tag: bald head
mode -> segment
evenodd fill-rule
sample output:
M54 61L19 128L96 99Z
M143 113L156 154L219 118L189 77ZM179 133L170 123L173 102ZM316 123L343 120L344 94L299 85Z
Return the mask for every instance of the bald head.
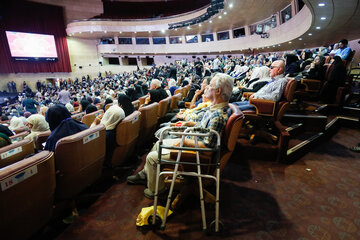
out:
M283 74L285 70L285 62L282 60L277 60L275 61L271 64L270 77L274 77L278 75Z

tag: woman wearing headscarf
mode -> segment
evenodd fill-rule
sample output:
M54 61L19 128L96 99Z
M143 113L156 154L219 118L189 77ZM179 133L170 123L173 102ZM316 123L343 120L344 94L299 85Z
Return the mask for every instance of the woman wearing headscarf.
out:
M28 139L32 139L34 144L34 148L36 148L36 143L35 145L36 137L41 133L49 130L49 125L46 121L44 116L40 114L32 114L27 120L27 124L26 124L29 128L31 132L30 134L25 137L25 139L30 138Z
M105 112L105 108L107 104L112 104L113 102L113 100L109 97L107 98L106 98L103 109Z
M296 55L292 54L287 54L286 57L286 67L284 75L291 77L293 77L297 75L300 71L300 66L298 62L298 57Z
M71 103L67 103L65 106L70 113L71 113L75 111L73 105Z
M0 133L0 148L11 144L12 143L9 137L5 134L1 132Z
M69 136L87 129L88 127L84 124L77 121L71 118L71 115L64 105L58 104L49 108L46 114L46 121L48 122L51 133L47 141L46 140L45 150L54 151L56 146L57 141L64 137Z
M13 136L14 134L8 127L2 124L0 124L0 133L2 133L6 135L7 136Z
M86 111L85 109L86 114L91 114L89 113L96 112L98 110L97 107L92 104L89 104L86 109Z
M47 106L43 106L41 107L40 108L40 114L44 116L44 118L48 109L48 107Z
M120 94L118 98L118 103L120 107L124 110L125 116L125 117L131 114L135 111L135 109L130 99L127 95L121 94Z
M337 93L337 89L345 84L347 73L345 65L342 60L339 56L334 56L334 61L331 66L333 69L329 78L326 82L325 82L320 94L320 98L322 102L327 103L332 103L335 101Z
M100 122L100 123L105 125L106 131L106 157L105 164L110 164L111 160L111 156L114 149L116 145L116 127L121 120L125 118L125 113L123 109L117 105L113 105L105 112Z
M17 129L21 128L25 126L22 120L19 118L15 116L11 118L9 128L12 132L13 131Z
M310 68L305 72L303 73L307 78L312 79L320 80L324 80L326 71L326 66L324 66L325 62L325 57L319 55L315 57L314 61L310 64Z
M82 99L80 103L80 109L79 110L80 112L85 111L88 106L89 104L90 106L90 102L88 100L84 99Z

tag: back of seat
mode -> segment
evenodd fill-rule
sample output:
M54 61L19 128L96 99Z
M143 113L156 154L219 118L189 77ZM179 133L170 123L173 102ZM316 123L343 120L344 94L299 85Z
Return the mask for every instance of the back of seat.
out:
M177 104L179 100L180 102L182 98L182 93L180 93L173 95L171 98L170 106L169 109L171 110L176 109L178 108Z
M93 122L94 122L95 118L101 114L105 113L104 112L101 108L100 110L87 114L83 116L81 122L88 126L89 128Z
M26 239L36 232L50 220L52 213L55 188L55 176L54 157L52 152L47 151L43 151L33 156L27 158L1 169L0 170L0 183L1 187L0 194L0 227L1 239Z
M101 176L103 162L105 158L105 153L106 133L104 125L101 124L95 127L90 128L78 133L61 139L57 142L55 152L55 162L57 173L56 178L56 199L70 199L74 197L87 187L96 181Z
M24 139L29 133L28 131L24 131L26 132L22 132L15 135L9 137L12 142L13 143L18 142Z
M158 114L158 118L160 118L164 117L167 112L169 107L169 103L171 99L171 97L168 97L164 99L159 102Z
M72 119L76 120L80 122L81 122L82 117L85 115L85 112L80 112L80 113L72 115L72 117L71 115Z
M42 144L46 142L51 133L51 131L49 130L45 132L43 132L37 135L35 142L35 149L37 150L41 150L43 149L43 145Z
M140 129L139 144L142 145L145 141L150 140L153 135L155 132L157 124L158 118L157 120L158 108L159 103L153 103L149 105L144 107L139 108L140 113L141 111L140 120Z
M34 147L32 139L25 139L18 142L10 144L10 145L0 148L0 168L1 168L14 163L23 159L27 156L33 153L34 153Z
M140 101L138 100L134 100L136 101L132 101L132 104L136 110L138 110L140 106Z
M133 152L135 148L139 136L140 124L140 117L141 113L139 111L135 111L125 118L117 125L116 132L116 146L113 152L111 162L112 166L118 166L122 164Z

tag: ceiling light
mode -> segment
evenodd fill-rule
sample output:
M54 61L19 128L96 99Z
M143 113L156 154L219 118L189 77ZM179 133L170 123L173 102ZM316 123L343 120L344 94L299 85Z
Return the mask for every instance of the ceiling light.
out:
M322 17L319 19L323 20L326 20L326 17Z
M175 31L179 30L177 29L176 27Z
M278 46L281 46L281 44L278 44Z
M221 19L223 17L221 15L217 18Z
M138 32L135 31L134 33L136 34Z
M316 26L316 29L320 29L319 25L317 28Z
M165 32L164 28L163 30L161 30L162 33L166 33Z
M302 40L302 38L299 38L299 40Z
M148 33L151 33L151 31L148 31Z
M189 25L187 28L187 29L191 29Z
M200 27L203 25L200 23L199 26Z
M293 42L289 41L289 45L290 44Z
M122 34L121 30L119 33Z
M229 8L232 8L233 7L233 3L230 3L229 6Z
M104 32L105 33L107 33L106 29Z
M324 7L325 5L325 3L319 3L318 6L320 7Z
M93 33L93 31L90 31L90 33Z
M266 48L271 48L269 46Z
M225 10L224 15L227 15L227 12Z
M308 33L309 36L312 36L312 33Z
M212 20L210 20L209 23L212 23Z

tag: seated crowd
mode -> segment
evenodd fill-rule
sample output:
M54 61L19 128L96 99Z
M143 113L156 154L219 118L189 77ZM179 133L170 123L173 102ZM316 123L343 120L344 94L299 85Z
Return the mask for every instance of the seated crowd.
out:
M352 50L347 47L347 40L341 40L338 50L334 51L326 48L320 48L316 50L308 50L279 53L260 54L248 56L217 57L213 60L207 60L203 63L198 57L194 62L182 65L156 66L146 69L116 74L106 72L104 77L100 75L93 79L89 76L73 80L62 80L53 84L38 84L36 94L28 86L19 95L17 103L3 107L0 129L0 147L11 144L9 137L17 133L20 128L30 133L25 137L31 139L35 142L37 135L50 130L44 149L54 152L58 141L64 137L69 136L100 124L104 124L106 131L106 156L105 165L110 165L111 154L116 144L116 126L125 118L133 113L136 109L132 103L142 98L147 97L141 108L161 101L176 94L179 89L189 85L189 90L187 96L183 96L183 102L177 103L181 107L188 106L188 109L175 110L166 114L161 122L166 124L167 120L171 125L180 121L182 126L198 127L212 129L220 134L224 131L228 116L229 102L237 106L243 111L255 109L243 95L247 92L253 92L249 99L261 99L279 101L282 96L289 77L300 80L304 78L323 80L325 76L325 58L333 55L332 59L333 71L326 84L319 96L321 101L331 104L335 100L337 88L345 84L346 76L346 67L342 60L348 60ZM147 155L144 169L134 176L129 176L127 182L134 184L148 184L143 194L150 198L154 197L158 143L156 143ZM87 125L73 118L78 113L90 114L99 111L93 123ZM200 147L213 147L216 139L207 136L200 141ZM179 146L179 139L165 139L167 144ZM186 137L184 145L194 147L194 140ZM160 180L159 188L162 192L166 188ZM163 158L169 159L169 152L165 152ZM189 101L190 105L184 104Z

